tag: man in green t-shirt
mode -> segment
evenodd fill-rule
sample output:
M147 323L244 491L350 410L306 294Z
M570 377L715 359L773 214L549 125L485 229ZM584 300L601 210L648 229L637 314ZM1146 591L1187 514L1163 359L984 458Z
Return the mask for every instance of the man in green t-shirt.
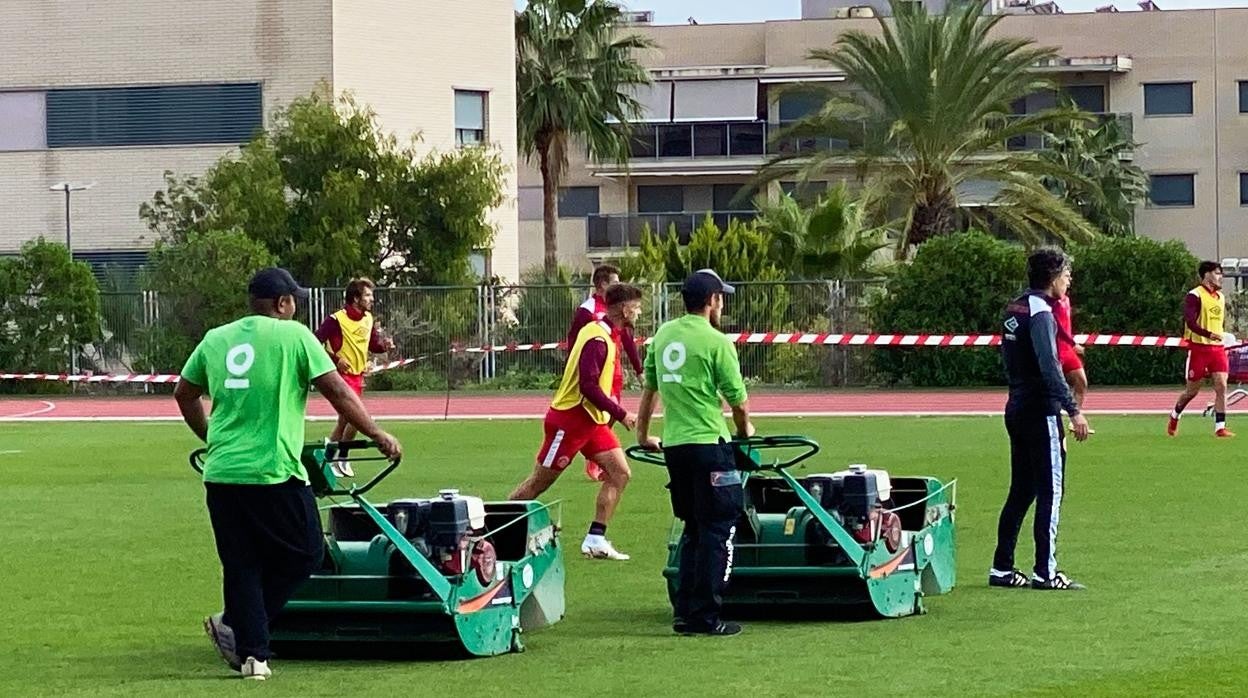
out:
M400 443L377 426L308 328L292 320L297 301L309 296L285 269L271 268L258 271L248 286L252 315L209 331L186 362L174 395L186 424L208 446L203 465L207 506L223 571L224 612L205 619L205 628L224 660L245 678L264 679L270 676L269 621L279 613L294 592L320 565L324 547L320 516L299 456L303 447L306 404L310 385L315 385L340 414L376 443L386 456L396 459L401 453ZM206 394L212 401L211 416L207 418L201 398Z
M747 392L742 378L735 345L718 329L725 296L735 291L712 270L703 269L686 278L682 290L687 315L664 324L655 335L644 362L644 388L637 421L638 442L645 448L664 451L669 475L669 488L674 515L684 522L679 563L674 630L680 634L724 636L739 634L741 625L721 621L722 594L732 571L732 540L743 509L742 481L722 411L721 395L731 408L738 437L755 434L749 416ZM657 394L665 405L662 442L648 434Z

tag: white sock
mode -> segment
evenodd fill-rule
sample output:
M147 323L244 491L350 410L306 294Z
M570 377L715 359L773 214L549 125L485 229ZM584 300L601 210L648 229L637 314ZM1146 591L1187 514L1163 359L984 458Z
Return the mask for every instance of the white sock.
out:
M1221 430L1226 428L1226 424L1224 420L1220 422L1215 422L1215 431Z
M585 545L595 546L605 544L605 537L600 535L587 534L584 540Z
M1172 410L1171 414L1171 418L1177 420L1181 418L1181 413L1180 413L1176 411Z

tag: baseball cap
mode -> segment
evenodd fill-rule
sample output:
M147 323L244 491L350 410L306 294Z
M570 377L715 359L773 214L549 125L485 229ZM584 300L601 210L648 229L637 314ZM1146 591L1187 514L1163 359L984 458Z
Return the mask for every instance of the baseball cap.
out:
M305 288L301 287L286 269L274 267L270 267L259 271L253 276L248 285L248 292L251 297L261 299L276 299L287 295L302 299L308 298L310 292Z
M735 293L735 288L724 282L721 278L713 269L705 268L696 271L685 279L682 289L682 293L693 295L708 296L715 293L730 294Z

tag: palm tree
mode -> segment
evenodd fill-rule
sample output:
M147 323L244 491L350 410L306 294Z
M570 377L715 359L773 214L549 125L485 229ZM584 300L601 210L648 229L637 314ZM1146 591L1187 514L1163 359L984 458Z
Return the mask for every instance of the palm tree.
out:
M1138 146L1119 119L1111 118L1094 125L1075 123L1047 135L1048 146L1041 155L1052 163L1083 175L1083 180L1055 177L1046 179L1047 186L1054 193L1072 203L1093 226L1110 236L1126 236L1134 233L1134 211L1147 197L1148 181L1146 173L1126 157Z
M592 159L625 161L630 149L626 125L640 114L641 105L632 95L635 88L651 83L648 71L636 60L636 52L654 45L649 40L634 34L620 34L622 11L617 4L603 0L530 0L525 9L516 16L518 137L521 150L530 157L536 156L543 181L544 269L549 276L558 272L556 201L558 187L568 165L567 151L574 141L583 143Z
M879 36L860 31L845 32L834 48L811 51L810 57L843 70L854 91L831 94L826 107L780 134L781 138L819 138L851 136L850 162L869 179L864 195L868 202L903 221L897 243L898 256L904 258L912 245L954 230L959 219L959 187L980 182L993 184L992 214L1025 242L1055 237L1084 240L1096 233L1077 210L1044 187L1043 176L1072 176L1063 168L1032 153L1006 150L1009 140L1036 134L1084 117L1076 110L1065 106L1020 116L1012 113L1011 104L1033 93L1055 88L1051 81L1033 72L1033 65L1057 55L1053 49L1036 47L1027 39L989 37L1001 16L982 16L980 4L962 1L951 4L946 15L929 15L920 3L894 3L892 19L879 19ZM809 180L833 165L847 163L845 151L824 150L787 155L770 163L763 176L774 178L797 169Z
M858 279L881 276L884 270L877 253L889 247L889 232L887 228L869 226L866 208L852 196L844 185L840 184L823 195L809 208L805 208L791 195L785 194L773 203L761 197L757 203L760 213L756 221L757 228L772 240L773 258L786 261L792 274L805 278L832 279Z

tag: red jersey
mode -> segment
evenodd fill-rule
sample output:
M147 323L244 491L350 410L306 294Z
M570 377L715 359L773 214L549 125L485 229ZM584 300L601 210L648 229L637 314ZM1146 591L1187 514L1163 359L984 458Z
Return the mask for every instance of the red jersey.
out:
M1059 344L1065 344L1072 348L1075 344L1072 323L1072 306L1069 296L1064 296L1052 304L1052 311L1059 331L1057 337Z

